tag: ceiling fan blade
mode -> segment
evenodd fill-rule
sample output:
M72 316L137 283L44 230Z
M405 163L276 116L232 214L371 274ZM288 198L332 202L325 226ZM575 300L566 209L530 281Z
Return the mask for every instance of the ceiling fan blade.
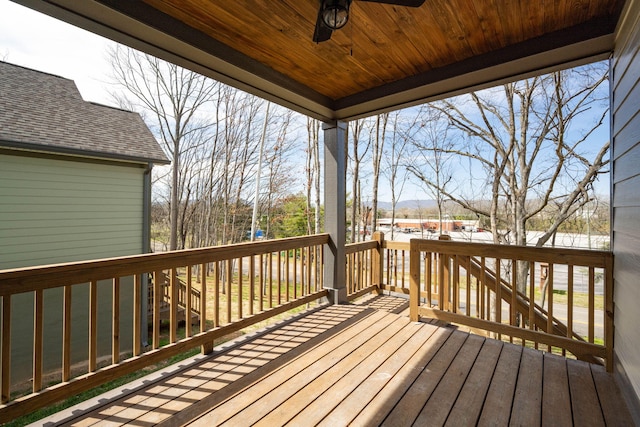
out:
M325 25L322 19L322 7L318 12L313 39L314 42L317 43L329 40L332 34L332 30Z
M424 5L425 0L359 0L362 1L389 4L394 5L410 7L420 7L423 3Z

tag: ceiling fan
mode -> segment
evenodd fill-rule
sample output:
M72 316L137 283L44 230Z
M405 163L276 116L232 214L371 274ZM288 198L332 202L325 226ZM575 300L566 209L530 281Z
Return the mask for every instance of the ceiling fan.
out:
M317 17L313 41L317 43L329 40L333 31L342 28L347 23L349 16L349 8L353 0L320 0L320 6ZM359 0L364 1L410 7L420 7L426 0Z

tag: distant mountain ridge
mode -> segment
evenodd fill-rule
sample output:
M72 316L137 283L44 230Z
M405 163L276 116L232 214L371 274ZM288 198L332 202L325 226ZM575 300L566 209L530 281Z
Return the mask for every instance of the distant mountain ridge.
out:
M436 208L437 204L435 200L431 199L425 200L404 200L396 203L396 210L401 209L425 209ZM392 206L391 202L378 201L378 208L380 209L391 210Z

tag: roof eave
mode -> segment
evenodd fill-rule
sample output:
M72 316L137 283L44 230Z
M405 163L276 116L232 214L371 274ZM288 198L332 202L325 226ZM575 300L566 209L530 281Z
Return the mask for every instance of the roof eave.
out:
M79 158L119 162L124 163L133 163L143 165L153 164L162 165L167 165L171 163L166 157L162 158L156 157L142 157L105 152L82 150L65 147L53 146L34 143L30 143L2 140L0 140L0 149L5 149L17 152L26 152Z

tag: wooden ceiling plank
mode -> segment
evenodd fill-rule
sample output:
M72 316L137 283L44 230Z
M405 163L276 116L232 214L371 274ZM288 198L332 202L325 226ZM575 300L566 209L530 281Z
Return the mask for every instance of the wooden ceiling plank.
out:
M477 17L477 23L476 27L480 30L485 41L486 51L493 51L506 46L505 33L498 15L497 10L494 4L494 0L479 2L471 0L468 7L473 8Z
M173 33L180 40L195 41L194 47L201 49L205 55L230 54L229 64L242 68L244 57L253 64L248 67L272 82L280 82L286 90L317 95L335 101L350 99L361 93L378 93L377 87L393 88L396 81L409 81L414 76L422 76L473 58L500 51L533 38L580 24L592 18L597 22L610 16L616 20L624 0L430 0L418 8L412 8L356 1L352 4L352 16L347 27L333 33L331 40L318 44L311 41L319 4L318 0L241 0L227 1L195 0L130 0L134 4L145 3L186 25ZM87 0L125 11L136 7L121 7L116 0ZM172 34L171 20L159 19L169 23L160 25ZM68 0L50 0L74 8ZM213 48L208 48L206 36L211 37ZM195 30L193 37L188 31L190 27ZM37 0L17 0L31 3Z
M465 40L465 36L456 19L455 15L450 8L450 4L448 0L435 0L430 3L430 8L433 12L436 19L437 25L445 36L445 42L446 48L453 60L448 62L458 62L472 57L473 53L469 45Z

